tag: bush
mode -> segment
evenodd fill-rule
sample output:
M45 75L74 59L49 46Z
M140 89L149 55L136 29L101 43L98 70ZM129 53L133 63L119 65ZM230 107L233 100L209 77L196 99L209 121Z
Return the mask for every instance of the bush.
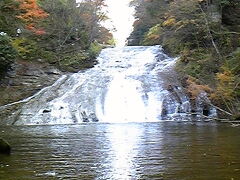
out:
M0 72L1 74L8 70L11 64L15 62L15 59L17 55L17 53L15 49L11 44L11 41L9 37L9 36L1 31L0 36Z
M79 70L88 68L92 67L94 62L89 60L89 58L88 54L83 52L78 52L80 53L72 54L74 53L68 54L66 54L60 57L59 64L60 69L64 71L74 72L78 72Z
M177 71L183 74L189 75L195 78L200 80L202 82L208 84L208 83L213 84L213 83L215 79L215 73L219 71L218 69L219 67L218 63L207 50L202 49L190 50L186 48L181 52L181 57L180 57L176 67Z
M13 47L16 49L20 58L26 60L34 60L39 57L38 56L36 52L37 52L39 48L37 46L36 42L33 41L29 39L25 38L15 38L12 42Z
M101 51L102 49L102 47L99 43L95 42L93 44L92 42L88 51L90 59L93 59L97 57Z

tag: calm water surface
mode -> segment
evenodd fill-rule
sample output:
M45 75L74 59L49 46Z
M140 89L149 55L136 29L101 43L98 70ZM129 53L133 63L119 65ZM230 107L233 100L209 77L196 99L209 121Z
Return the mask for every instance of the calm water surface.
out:
M0 127L0 137L5 137L12 146L12 156L0 156L0 179L7 180L62 179L71 180L105 179L122 180L133 179L182 180L240 180L240 128L233 128L228 125L220 125L205 123L193 123L163 122L161 123L137 123L115 124L99 123L75 125L33 126L20 126Z

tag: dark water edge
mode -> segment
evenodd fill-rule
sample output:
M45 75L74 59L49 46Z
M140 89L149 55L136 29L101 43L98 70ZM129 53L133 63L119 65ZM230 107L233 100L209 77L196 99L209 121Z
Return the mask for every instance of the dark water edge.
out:
M82 179L86 180L95 179L131 179L184 180L236 180L240 179L240 129L231 127L230 125L223 124L192 122L158 122L154 123L133 123L119 124L97 123L74 125L34 126L0 126L0 136L6 139L12 146L12 154L9 156L0 155L0 179L7 180L24 180L47 179L51 180L58 179L74 180Z

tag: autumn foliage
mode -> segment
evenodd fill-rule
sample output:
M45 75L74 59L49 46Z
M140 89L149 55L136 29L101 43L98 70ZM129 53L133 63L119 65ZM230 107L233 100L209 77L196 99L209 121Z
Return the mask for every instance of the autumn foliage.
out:
M19 6L18 9L20 10L21 14L16 17L21 20L25 23L26 23L26 28L31 31L38 35L41 35L45 33L46 32L42 29L37 27L37 23L38 21L47 17L48 17L48 14L38 5L37 0L16 0L19 2Z
M209 86L200 84L197 79L193 78L194 77L189 76L186 82L187 84L187 88L188 94L189 94L191 99L194 100L200 95L200 93L204 92L211 93L212 91L212 90Z
M223 72L219 73L217 73L217 84L216 93L213 94L213 98L215 99L227 101L225 100L232 100L237 97L235 95L235 91L237 87L236 83L235 85L235 80L234 75L231 71L230 69L225 68Z

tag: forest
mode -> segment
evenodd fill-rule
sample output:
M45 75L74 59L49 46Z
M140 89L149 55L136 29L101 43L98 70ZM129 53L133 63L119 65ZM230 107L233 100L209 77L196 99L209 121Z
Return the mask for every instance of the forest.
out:
M0 5L0 28L1 34L0 39L1 45L0 49L1 57L0 65L2 74L8 70L13 62L20 59L22 60L33 61L40 59L56 66L62 70L71 71L77 71L86 67L91 67L91 60L97 55L101 48L99 44L107 44L112 42L112 36L107 29L101 26L101 22L105 20L107 17L101 8L105 6L104 0L90 0L77 3L76 1L72 0L1 0Z
M178 56L179 58L176 69L179 73L180 78L184 87L192 99L196 98L201 91L206 91L211 99L218 108L222 117L230 116L234 119L239 119L240 103L240 14L240 2L237 0L170 0L166 1L154 0L133 0L131 5L135 7L135 16L136 20L134 24L134 29L128 40L128 45L150 45L161 44L167 53L173 56Z

